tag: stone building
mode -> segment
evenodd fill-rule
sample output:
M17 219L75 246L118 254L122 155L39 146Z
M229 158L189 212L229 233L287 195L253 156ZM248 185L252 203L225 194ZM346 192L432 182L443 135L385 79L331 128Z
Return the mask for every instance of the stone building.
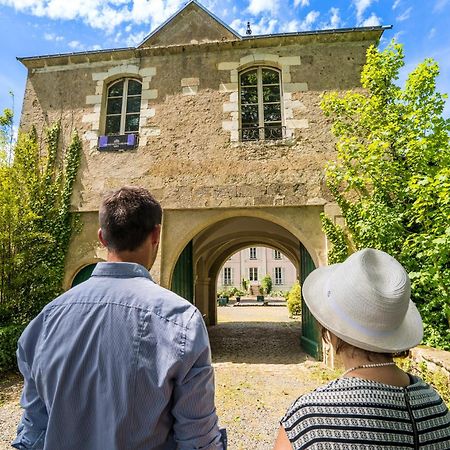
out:
M235 253L226 261L219 274L217 281L218 290L228 289L234 287L242 290L242 279L248 280L250 286L260 287L264 276L269 275L272 280L272 292L288 292L297 279L297 272L294 265L281 251L266 247L249 247ZM253 288L252 291L258 293L258 289Z
M256 244L278 249L295 263L301 281L314 266L326 264L327 243L320 224L320 213L327 211L333 216L335 211L324 183L324 164L335 155L329 124L320 109L320 96L324 91L360 88L360 74L367 48L380 40L384 27L372 27L242 37L193 0L153 32L138 47L18 58L29 69L20 127L26 131L33 124L43 126L61 119L64 139L69 140L72 132L77 129L83 140L82 162L72 201L73 210L80 213L83 225L81 232L73 238L66 267L65 288L89 272L91 265L104 259L106 253L97 242L97 210L103 194L125 184L145 186L162 202L164 213L160 252L152 274L164 286L171 287L196 304L211 325L216 322L216 282L222 263L239 250Z

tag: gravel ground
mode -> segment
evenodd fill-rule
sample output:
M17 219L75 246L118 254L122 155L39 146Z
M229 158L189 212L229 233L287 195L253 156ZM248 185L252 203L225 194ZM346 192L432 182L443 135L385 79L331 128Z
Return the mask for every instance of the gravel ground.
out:
M221 426L227 427L230 450L262 450L271 449L275 440L279 421L289 405L300 395L313 389L334 376L323 365L313 360L303 353L299 347L300 323L289 319L285 307L242 306L240 307L221 307L218 311L219 325L209 329L216 379L216 403ZM9 449L11 440L15 437L16 426L21 414L18 402L21 389L21 380L17 374L10 374L0 379L0 449Z

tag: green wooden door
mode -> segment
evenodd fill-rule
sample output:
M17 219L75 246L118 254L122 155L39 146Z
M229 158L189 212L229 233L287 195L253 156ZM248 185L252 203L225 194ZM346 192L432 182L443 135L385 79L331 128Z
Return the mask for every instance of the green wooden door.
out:
M72 282L72 287L73 287L89 279L93 271L96 266L96 264L90 264L90 265L83 267L76 275Z
M191 240L179 257L175 267L172 279L171 290L192 303L194 302L194 289L193 266L193 246Z
M321 359L322 355L321 341L318 324L316 320L310 312L304 300L302 290L302 329L301 344L305 352L318 359ZM306 278L315 268L314 262L305 247L300 242L300 283L302 287Z

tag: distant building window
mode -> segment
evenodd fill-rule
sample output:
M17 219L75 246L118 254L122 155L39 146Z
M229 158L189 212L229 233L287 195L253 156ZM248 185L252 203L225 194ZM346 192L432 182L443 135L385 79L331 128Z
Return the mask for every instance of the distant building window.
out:
M258 258L257 257L256 248L252 247L250 248L249 249L249 258L254 260Z
M223 273L223 285L231 285L233 284L232 275L232 268L230 267L225 267Z
M276 69L264 67L257 67L245 71L240 74L239 80L240 96L239 94L240 118L240 136L242 141L265 140L277 140L283 138L282 131L281 94L280 83L280 72Z
M258 281L258 268L256 267L250 267L249 270L249 281Z
M284 284L283 275L283 268L281 267L275 267L274 271L274 275L275 285L282 285Z
M125 78L114 82L108 86L107 95L105 133L107 135L121 135L139 132L139 125L142 87L141 82L137 80Z
M274 250L273 255L274 259L275 259L279 260L282 259L282 255L280 251L278 250Z

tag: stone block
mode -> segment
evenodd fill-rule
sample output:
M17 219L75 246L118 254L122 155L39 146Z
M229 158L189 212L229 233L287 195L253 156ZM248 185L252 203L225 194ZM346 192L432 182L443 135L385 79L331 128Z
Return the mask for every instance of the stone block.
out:
M237 70L234 70L230 71L230 82L233 83L238 83L239 79L238 72Z
M148 90L142 91L141 99L147 100L156 99L158 96L158 90L154 89L150 89Z
M238 112L239 109L238 104L237 102L230 102L228 103L224 103L223 106L223 112L227 113L228 112Z
M222 71L223 70L234 70L238 68L240 64L238 63L240 62L222 62L218 64L218 70Z
M101 81L105 80L108 76L108 73L104 72L97 72L92 74L92 79L95 81Z
M82 122L85 123L91 123L95 122L99 120L99 114L95 113L89 113L91 114L86 114L82 116Z
M139 74L139 67L134 65L128 65L126 66L125 67L125 72L129 74Z
M102 96L100 95L89 95L87 96L86 97L86 104L92 105L93 104L101 104L102 98Z
M239 100L238 96L238 92L237 91L230 93L229 99L230 103L237 103Z
M284 92L294 93L295 92L304 92L308 90L308 86L307 83L283 83L283 88Z
M139 74L143 77L152 77L156 75L156 67L150 67L146 68L142 68L139 70Z
M287 121L286 119L286 124L287 128L294 129L305 129L309 128L309 126L308 119L288 119Z
M282 66L285 65L291 66L292 65L301 65L301 60L300 56L289 56L287 57L281 57L279 58L279 62Z
M222 121L222 126L223 130L228 131L236 131L239 129L238 122L239 121Z
M238 91L238 83L236 82L234 83L221 83L219 87L219 91L222 92Z
M146 109L141 108L141 117L146 118L152 118L155 116L156 112L154 108L150 108Z
M198 91L198 86L188 86L182 88L182 94L185 95L196 95Z
M182 78L181 81L181 86L184 87L199 86L200 82L199 83L199 78Z

